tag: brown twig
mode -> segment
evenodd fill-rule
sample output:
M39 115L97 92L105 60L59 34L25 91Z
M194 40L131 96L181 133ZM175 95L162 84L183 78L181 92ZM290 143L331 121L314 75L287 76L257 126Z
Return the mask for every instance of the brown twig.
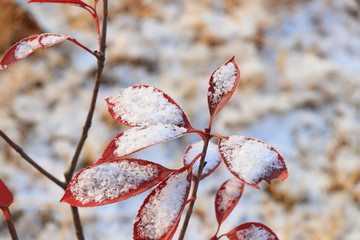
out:
M66 189L67 184L61 181L44 169L39 165L29 156L24 152L22 148L9 138L4 132L0 130L0 135L10 146L11 147L25 160L35 168L41 173L52 181L59 186L64 189Z
M3 210L4 219L8 227L8 230L12 239L13 240L19 240L15 227L14 223L13 223L11 215L9 210L8 207L1 208L2 212Z
M181 231L180 230L179 240L183 240L185 236L186 230L190 220L192 214L196 199L199 185L202 173L206 163L205 161L208 145L211 138L211 134L210 133L211 129L209 128L204 130L206 134L204 140L204 146L203 144L202 154L203 154L200 160L198 172L194 182L194 186L192 190L192 193L190 198L195 199L189 203L189 205L183 224Z
M94 54L97 58L97 68L91 102L87 116L80 139L69 167L65 174L65 178L67 183L69 183L73 176L82 150L85 142L88 135L89 130L91 126L96 104L99 89L101 82L102 73L104 68L105 58L106 43L107 27L108 5L108 0L103 0L103 13L102 26L101 33L99 39L99 50ZM85 239L84 236L78 209L77 207L71 206L71 209L76 233L78 240L82 240Z

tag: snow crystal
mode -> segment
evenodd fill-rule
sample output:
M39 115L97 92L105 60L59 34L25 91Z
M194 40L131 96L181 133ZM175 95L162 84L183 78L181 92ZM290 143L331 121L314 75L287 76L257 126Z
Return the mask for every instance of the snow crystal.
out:
M140 149L153 145L157 143L175 138L187 132L187 128L179 127L172 125L155 125L144 128L138 127L134 127L127 130L115 141L116 147L117 147L114 152L116 156L124 156L132 153Z
M241 196L242 192L240 191L243 184L241 181L236 178L231 178L233 179L228 180L225 185L225 188L221 191L219 193L221 197L221 201L216 203L218 204L217 206L218 210L222 211L226 211L231 205L233 202L233 200L238 198Z
M40 41L41 44L46 46L54 44L65 39L67 37L65 37L61 35L46 35L48 36L43 36Z
M158 239L166 233L173 225L183 205L184 201L186 201L185 197L189 184L187 177L188 173L186 171L170 176L165 185L162 189L155 189L156 193L152 196L142 210L141 215L141 220L138 226L139 234L143 237L147 239Z
M186 126L183 117L183 111L176 105L170 102L163 94L153 87L149 86L147 87L143 86L135 88L131 87L121 90L119 95L108 98L110 103L114 104L113 110L117 118L120 118L125 121L134 126L148 126L156 124L169 124L181 126Z
M7 65L1 65L0 63L0 71L6 69L7 67Z
M209 142L208 148L205 159L206 163L202 174L205 175L207 174L218 165L220 161L220 157L217 145L211 142ZM193 159L200 153L202 152L203 145L203 141L199 141L191 145L191 148L186 153L184 157L184 163L186 164L190 164ZM196 177L197 175L200 161L199 159L194 163L193 168L193 173Z
M225 65L222 66L214 72L212 82L214 84L213 89L214 87L213 92L208 92L210 99L213 104L218 103L221 99L222 96L232 90L234 86L236 79L236 75L237 71L235 65L231 62L230 62Z
M14 53L16 59L20 59L25 57L30 54L34 51L39 48L41 48L41 46L39 43L38 38L35 38L37 39L26 41L20 42L17 46Z
M229 165L229 169L242 178L246 182L250 184L254 184L258 183L260 179L269 176L269 173L275 169L282 169L282 162L278 159L278 155L275 151L271 150L271 148L268 144L259 142L256 140L246 139L242 136L232 136L227 140L223 140L220 145L220 150L222 154L225 158Z
M273 240L276 238L262 227L258 227L254 225L251 225L251 227L246 229L240 230L236 232L236 235L238 239L255 240Z
M141 165L136 162L132 162L124 160L119 162L112 162L103 164L83 171L78 177L76 183L70 186L70 190L76 199L83 204L85 204L93 201L99 203L106 201L104 200L115 199L120 195L125 194L134 189L138 188L141 183L156 178L159 174L159 170L148 165Z

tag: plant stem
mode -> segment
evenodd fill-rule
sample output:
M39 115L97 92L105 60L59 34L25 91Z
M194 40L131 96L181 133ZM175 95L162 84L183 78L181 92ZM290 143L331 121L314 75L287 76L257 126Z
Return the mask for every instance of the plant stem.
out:
M6 208L1 208L2 212L3 210L4 220L5 220L8 227L8 230L12 239L13 240L19 240L15 227L14 223L13 223L11 215L9 210L8 207L4 207Z
M179 237L179 240L183 240L185 236L186 230L190 220L192 214L196 199L199 185L202 173L206 163L205 160L209 142L211 138L211 134L210 133L211 129L209 128L204 130L206 134L204 139L204 143L202 151L203 154L200 160L198 172L196 178L195 176L194 186L192 190L191 198L195 199L189 203L189 205L183 224Z
M0 135L10 146L11 147L24 159L41 173L52 181L59 186L64 189L66 189L67 184L61 181L44 169L39 165L29 156L24 152L22 148L9 138L4 132L0 130Z
M91 102L85 123L83 127L82 135L81 136L70 165L68 170L64 173L67 185L71 180L73 176L82 150L85 142L88 135L89 130L91 126L96 104L99 89L101 82L102 73L104 68L105 58L106 43L107 27L108 5L108 0L103 0L103 10L102 29L99 39L99 51L96 52L97 62L97 68ZM82 240L85 239L83 233L82 226L79 214L77 207L71 206L71 208L74 224L76 235L78 240Z

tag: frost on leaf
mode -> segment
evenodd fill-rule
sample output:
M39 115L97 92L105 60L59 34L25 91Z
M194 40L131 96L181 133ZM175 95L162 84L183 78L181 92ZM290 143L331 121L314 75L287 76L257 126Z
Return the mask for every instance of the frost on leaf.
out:
M283 157L270 145L262 141L256 139L239 136L232 136L226 139L220 139L219 144L220 155L231 173L247 184L257 188L259 188L258 183L264 180L270 183L272 179L279 178L283 180L287 177L287 169Z
M223 183L222 185L216 193L215 202L216 217L219 225L225 220L235 207L240 199L242 195L244 189L244 185L240 180L236 178L232 178Z
M144 192L158 183L173 171L165 168L158 164L138 159L119 159L101 164L88 167L80 172L71 180L61 201L66 202L74 206L85 207L90 207L108 204L120 201Z
M217 145L211 142L209 142L208 148L205 159L206 164L203 170L201 178L202 179L210 175L219 165L221 161L219 151ZM190 164L195 157L200 153L202 152L203 146L203 141L199 141L190 145L186 150L184 156L184 164L186 165ZM197 159L192 168L193 170L193 175L197 177L199 167L200 159Z
M3 181L0 178L0 208L4 208L8 207L12 204L13 200L13 198L12 194Z
M101 157L97 163L99 163L111 160L115 158L121 158L153 145L173 139L182 136L187 133L187 129L182 127L178 127L174 125L153 125L155 126L144 127L138 127L130 128L114 138L108 145L105 150Z
M209 81L208 98L208 102L210 114L212 118L218 113L229 100L234 92L239 82L240 78L240 71L238 66L235 60L235 57L232 57L231 59L221 66L214 71L211 76Z
M231 231L224 235L228 237L229 240L279 240L278 238L272 230L263 224L255 222L250 222L243 224L231 230Z
M106 99L109 111L113 118L123 124L134 127L134 126L143 127L160 124L167 125L174 125L180 127L189 127L190 125L188 120L185 114L179 106L167 95L157 88L150 86L141 85L122 89L118 95Z
M39 49L49 47L69 38L63 35L44 33L46 34L37 35L26 38L20 41L11 47L5 54L0 63L0 72L8 68L17 62Z
M150 240L148 239L157 240L171 239L175 232L177 227L189 193L191 177L187 168L183 168L171 175L157 186L147 197L138 212L134 225L134 240Z

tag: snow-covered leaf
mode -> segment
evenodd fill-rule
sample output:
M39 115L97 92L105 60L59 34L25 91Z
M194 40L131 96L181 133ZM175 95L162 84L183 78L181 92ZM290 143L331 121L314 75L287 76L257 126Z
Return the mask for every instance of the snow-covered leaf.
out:
M209 81L208 98L208 104L211 118L214 118L216 114L220 111L229 100L233 94L239 82L240 78L240 70L238 65L234 57L233 57L225 63L214 71L211 76Z
M0 63L0 71L3 71L32 53L39 49L49 47L69 38L63 35L46 33L45 34L37 35L26 38L13 45L5 54Z
M219 151L217 145L211 142L209 142L208 148L205 159L206 164L203 170L202 174L201 179L203 179L211 174L219 165L221 161ZM184 161L185 166L186 165L190 164L195 157L200 153L202 152L203 145L203 141L199 141L188 146L185 152L183 161ZM199 158L194 164L192 168L193 170L193 175L196 176L198 172L200 160Z
M255 222L249 222L244 224L240 225L233 229L229 232L225 234L224 235L228 237L229 240L279 240L275 233L269 228L263 224Z
M158 124L153 126L143 127L134 127L127 130L123 132L114 138L108 145L97 163L100 163L111 160L115 158L121 158L143 149L159 143L167 141L182 136L187 133L187 129L183 127L179 127L174 125L164 125Z
M150 239L155 240L167 240L172 238L175 233L181 217L189 192L191 180L191 173L189 173L188 168L185 167L172 174L155 188L152 191L145 200L139 210L134 224L133 239L136 240L146 240Z
M267 181L270 185L271 180L278 178L283 180L287 178L288 175L286 166L283 157L270 145L260 140L235 135L227 138L220 139L219 144L220 155L231 173L247 184L254 187L259 188L258 184L263 180Z
M71 4L79 6L85 8L85 7L89 7L86 3L80 0L28 0L27 3L58 3Z
M215 201L215 209L217 221L220 227L221 223L226 219L235 207L240 199L242 195L244 188L244 184L240 180L236 178L232 178L223 183L221 187L219 189L216 194Z
M82 207L90 207L103 205L121 201L141 193L156 185L173 171L166 168L158 164L144 160L138 159L117 159L104 163L91 166L79 172L70 182L61 201L69 203L70 205Z
M13 200L13 198L12 194L3 181L0 178L0 208L4 208L8 207L12 204Z
M160 124L167 125L174 125L180 127L190 128L190 124L183 110L167 95L160 90L152 86L140 85L122 89L118 95L107 98L106 100L108 104L108 109L112 117L119 122L132 127L143 127Z

